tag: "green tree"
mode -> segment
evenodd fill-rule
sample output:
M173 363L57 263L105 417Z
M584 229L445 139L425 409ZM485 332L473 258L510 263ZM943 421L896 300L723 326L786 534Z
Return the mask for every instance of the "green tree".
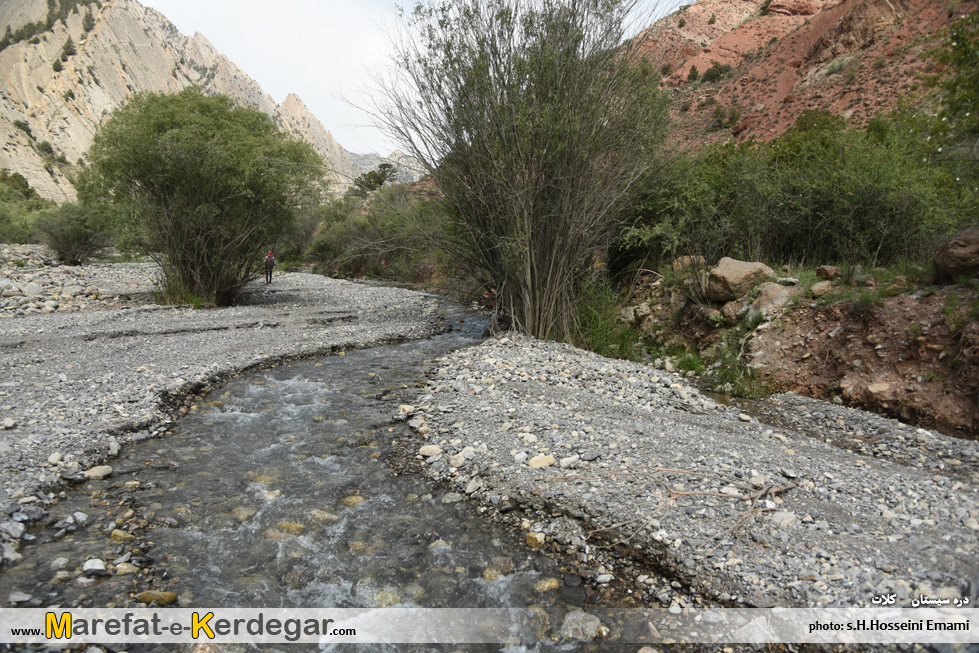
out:
M623 42L623 25L636 3L626 0L438 0L428 5L418 5L407 21L405 38L395 43L400 76L387 85L378 111L383 125L426 169L441 192L451 224L441 245L457 264L498 295L497 308L515 329L542 338L569 338L576 328L575 300L597 260L617 235L621 210L639 178L648 171L668 121L665 93L659 89L659 74L638 55L639 39Z
M165 294L170 301L183 301L193 296L222 305L235 304L246 282L258 276L263 253L292 228L297 206L314 202L323 171L321 160L310 145L283 134L266 115L254 109L237 106L226 96L207 96L198 88L188 88L176 95L138 94L111 115L96 135L89 153L90 164L80 174L80 195L87 201L106 199L125 208L123 225L135 242L153 254L162 267Z
M77 52L76 46L70 36L69 36L64 45L60 57L61 61L65 62L71 56L75 55Z
M695 65L692 65L688 73L687 80L689 82L696 82L699 77L699 73Z
M366 197L383 186L389 181L395 179L398 173L397 169L391 163L380 163L376 169L364 173L356 178L353 183L354 185L351 190L357 195L361 197Z
M83 18L83 24L82 22L83 29L86 33L90 32L94 28L95 24L95 20L92 13L91 8L87 8L86 12Z

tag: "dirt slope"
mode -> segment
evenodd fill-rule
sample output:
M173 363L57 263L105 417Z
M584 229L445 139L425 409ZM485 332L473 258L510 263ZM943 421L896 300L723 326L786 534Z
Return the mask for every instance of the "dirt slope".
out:
M928 0L773 0L765 11L763 0L700 0L657 22L646 31L651 41L645 52L656 62L669 64L672 72L664 82L673 90L674 117L687 137L704 136L710 141L725 137L770 139L785 131L805 109L822 109L848 118L853 124L862 125L878 113L892 109L921 88L921 76L934 68L925 53L936 46L935 35L955 19L979 9L979 2L973 0L952 4ZM703 133L711 121L715 103L740 110L741 119L731 128ZM692 65L702 74L715 63L730 65L734 70L730 76L716 83L691 83L686 81Z

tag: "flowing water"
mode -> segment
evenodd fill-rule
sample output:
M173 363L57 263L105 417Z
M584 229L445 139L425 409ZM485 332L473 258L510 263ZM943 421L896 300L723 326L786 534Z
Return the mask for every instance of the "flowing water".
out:
M463 330L428 340L380 347L282 365L236 378L207 396L169 435L128 447L107 480L88 482L52 508L50 518L31 530L36 542L24 549L26 561L0 572L0 597L17 591L32 595L26 605L133 607L135 594L150 589L176 592L183 607L523 607L538 605L558 614L585 602L585 590L561 576L557 562L529 550L514 534L480 520L468 503L442 504L444 492L413 476L397 476L384 461L397 443L413 437L407 427L392 420L399 404L411 400L419 390L424 363L457 347L474 344L477 325L469 321ZM105 574L82 573L83 564L94 557L108 565Z

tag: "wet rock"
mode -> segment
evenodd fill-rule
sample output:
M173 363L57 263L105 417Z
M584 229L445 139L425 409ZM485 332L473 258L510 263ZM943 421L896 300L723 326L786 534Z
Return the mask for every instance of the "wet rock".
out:
M305 527L303 524L296 522L282 521L277 524L278 528L284 532L294 536L299 536L303 534Z
M8 594L8 603L13 604L26 603L32 599L32 595L24 593L25 592L16 591Z
M21 538L24 535L26 528L22 523L10 521L0 523L0 533L8 536L16 540Z
M502 572L498 569L494 567L487 567L483 572L483 577L486 581L491 582L497 580L503 576Z
M441 500L441 503L446 504L458 503L464 500L464 496L458 493L454 492L449 492L444 495Z
M116 565L115 572L116 575L130 575L135 574L139 572L139 567L131 563L127 562L123 562Z
M15 545L10 543L5 542L0 545L0 557L9 564L16 564L23 560L23 555L18 552Z
M150 590L141 592L135 596L135 600L142 603L147 604L155 603L161 606L171 605L177 602L179 597L176 593L169 591L160 591Z
M541 592L553 591L561 587L561 582L556 578L548 578L537 581L534 585L536 591Z
M546 538L544 533L536 532L530 532L525 535L525 540L526 544L533 548L538 548L544 545Z
M350 495L352 496L345 497L342 501L343 505L350 507L354 507L358 505L366 500L363 496L357 495Z
M122 543L134 539L133 535L123 530L119 529L113 529L111 532L109 537L111 541Z
M598 617L581 611L572 611L566 615L561 627L560 632L561 637L568 640L581 641L589 641L599 636L603 629L602 623Z
M84 474L85 478L91 480L100 480L110 476L113 470L111 466L103 465L91 468L85 471Z
M104 576L108 575L105 563L102 559L93 558L86 561L83 565L82 572L89 576Z
M240 522L244 522L254 516L258 512L254 509L249 507L240 506L232 509L231 514L234 519Z

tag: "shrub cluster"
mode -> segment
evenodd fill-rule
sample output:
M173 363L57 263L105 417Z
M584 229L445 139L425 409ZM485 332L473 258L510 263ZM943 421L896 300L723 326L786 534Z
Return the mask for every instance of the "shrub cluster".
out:
M739 258L785 262L833 262L879 264L929 260L937 240L969 221L976 193L942 165L929 159L923 141L903 118L875 120L867 131L846 128L844 119L821 112L805 112L790 131L769 143L752 142L717 146L692 157L675 179L652 190L637 209L636 219L625 231L624 246L641 248L660 260L687 253L716 257L726 255Z

